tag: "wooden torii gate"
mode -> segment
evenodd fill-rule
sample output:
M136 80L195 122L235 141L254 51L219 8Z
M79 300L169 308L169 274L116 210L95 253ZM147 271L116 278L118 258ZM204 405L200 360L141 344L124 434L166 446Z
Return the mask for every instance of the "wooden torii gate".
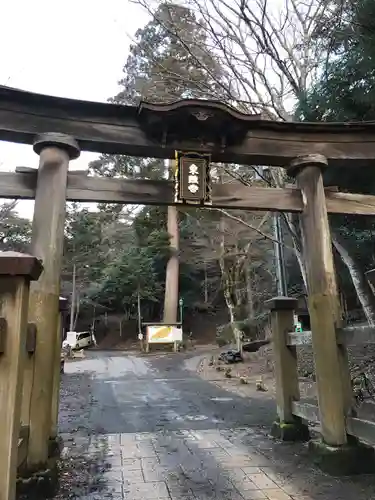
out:
M309 293L309 303L316 370L320 417L324 443L337 451L347 447L345 417L350 399L348 367L345 350L337 345L336 333L341 321L327 213L375 215L375 196L343 193L323 189L322 172L328 165L333 168L347 167L368 168L375 164L375 123L288 123L265 120L259 115L245 115L219 102L200 100L186 100L166 105L143 103L136 107L80 101L31 93L0 86L0 140L33 145L34 150L40 157L39 170L20 166L15 173L0 173L0 198L35 199L31 254L43 262L43 270L39 279L30 283L29 321L37 326L33 361L26 361L20 342L17 360L25 369L25 380L32 373L32 384L24 382L22 408L30 409L20 419L29 431L26 465L30 471L46 468L49 444L55 426L51 425L54 363L56 352L59 310L59 284L61 268L66 201L103 202L167 205L176 203L173 183L165 181L112 179L93 177L68 171L69 161L78 157L81 151L173 159L176 151L210 154L212 162L226 162L247 165L263 165L287 168L290 174L295 176L296 186L284 188L245 187L237 184L213 185L209 207L255 210L265 210L300 213ZM22 387L23 372L18 367L4 372L5 363L12 363L6 346L0 357L0 389L5 384L14 388ZM17 436L20 425L19 397L9 401L1 389L0 422L6 416ZM0 473L0 500L11 500L13 493L12 484L15 480L15 462L11 460L5 473ZM14 442L0 434L0 454L14 453ZM13 328L26 328L23 320ZM3 316L10 319L9 305ZM7 270L0 265L1 277Z

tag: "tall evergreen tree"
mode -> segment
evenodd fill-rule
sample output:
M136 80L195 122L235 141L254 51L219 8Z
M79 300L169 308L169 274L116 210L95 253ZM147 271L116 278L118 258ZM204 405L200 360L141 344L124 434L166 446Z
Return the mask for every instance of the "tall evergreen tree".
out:
M16 211L17 201L13 201L0 205L0 251L7 251L9 250L23 252L27 252L31 237L31 225L30 221L19 216Z
M152 20L143 28L138 30L135 35L135 42L130 46L129 55L123 70L124 77L119 81L120 92L108 101L120 104L136 105L142 100L165 103L185 98L194 98L221 99L226 95L219 82L225 77L222 66L218 62L214 54L207 50L207 34L194 12L186 7L169 2L165 2L158 7ZM163 178L165 169L163 161L144 159L118 155L102 155L99 159L91 163L91 169L100 175L111 176L118 175L126 177L149 178ZM190 45L186 42L190 39L195 41Z
M220 84L223 74L223 70L214 55L207 50L207 33L193 11L186 7L168 2L161 4L154 14L154 18L143 28L137 31L135 38L136 43L130 47L130 53L123 71L125 76L120 80L121 91L111 101L121 103L136 104L141 98L152 102L171 102L184 98L204 98L219 99L225 95Z
M109 101L116 103L136 105L141 100L166 103L185 98L210 98L218 99L222 96L220 84L223 72L214 55L207 50L206 32L192 10L170 2L165 2L158 7L152 20L143 28L137 31L134 44L130 48L130 52L123 70L124 75L119 83L121 91ZM179 265L178 252L179 230L177 208L169 207L161 230L167 229L171 239L171 254L167 263L164 308L164 321L170 323L177 322L177 306L179 294ZM102 155L99 159L91 164L91 169L97 173L108 176L120 175L125 177L150 178L164 178L166 171L164 162L159 160L133 158L117 155ZM147 210L151 217L159 212L151 208ZM190 39L194 40L194 44L185 43ZM169 178L173 174L169 165Z

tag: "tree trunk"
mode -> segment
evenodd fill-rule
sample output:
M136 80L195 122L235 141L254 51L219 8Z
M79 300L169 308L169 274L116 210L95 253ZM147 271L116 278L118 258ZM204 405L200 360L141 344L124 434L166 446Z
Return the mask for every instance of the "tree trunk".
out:
M241 333L237 326L236 325L236 321L234 312L235 310L235 306L232 300L231 294L228 286L224 276L224 296L228 310L231 325L234 337L236 342L236 346L238 350L241 350Z
M207 304L208 304L208 284L207 267L207 263L205 260L204 265L204 303Z
M291 215L285 214L284 220L291 235L293 244L294 251L299 265L306 293L308 289L307 284L307 277L304 262L302 250L302 244L298 236L298 232L296 227L296 223L293 219ZM276 187L281 188L285 187L285 172L280 169L271 169L270 171L271 175Z
M70 324L69 329L71 332L74 331L74 319L75 315L76 295L76 266L74 263L73 268L72 291L71 297L70 318Z
M251 280L250 265L250 260L248 256L247 255L246 261L244 267L244 273L246 286L247 306L248 317L253 320L254 314L254 308L253 293Z
M142 321L141 306L140 291L138 288L137 297L137 309L138 327L138 334L141 334L142 332Z
M141 303L140 290L138 287L137 298L137 306L138 326L138 333L139 337L140 349L142 351L144 351L144 342L142 334L142 314Z
M240 351L242 350L241 339L241 334L240 330L236 327L235 310L235 306L233 302L231 293L231 289L228 278L225 268L225 261L224 257L225 253L225 220L223 216L221 216L220 221L220 252L219 263L221 271L223 284L223 292L230 319L230 322L237 349Z
M77 290L76 297L76 303L74 319L74 326L73 331L76 331L77 325L80 309L80 295L78 291Z
M375 301L370 287L364 274L353 257L349 253L339 240L336 234L332 233L332 243L349 272L352 282L366 318L370 326L375 326Z
M273 221L275 240L274 249L276 269L276 287L278 296L287 296L287 282L286 274L284 253L283 240L283 236L281 228L280 220L280 216L277 212L273 216Z
M234 294L235 300L235 304L237 308L240 308L243 302L243 300L241 288L243 288L238 285L241 285L240 280L241 267L241 263L240 261L236 259L235 263L233 263L232 268L232 273L233 277L232 284L233 284L232 289ZM236 245L235 248L235 252L237 255L239 251L238 249L238 245Z
M294 250L301 273L304 286L306 293L308 293L308 289L306 272L303 257L302 251L297 247L296 241L294 237L292 237L293 239L293 246Z
M285 220L287 226L292 238L293 246L294 250L300 269L302 277L303 282L306 292L308 291L306 271L304 262L303 257L303 250L301 250L302 244L300 240L297 235L297 230L295 226L295 222L291 218L290 216L286 215Z
M164 315L163 319L165 323L177 323L177 317L179 290L179 256L178 258L179 241L178 212L176 206L168 206L168 218L167 227L170 238L170 243L171 255L166 267L166 279L164 303Z

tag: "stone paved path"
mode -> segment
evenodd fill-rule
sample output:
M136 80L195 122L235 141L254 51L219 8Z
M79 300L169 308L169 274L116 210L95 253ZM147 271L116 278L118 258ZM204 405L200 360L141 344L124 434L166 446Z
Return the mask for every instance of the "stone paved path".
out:
M375 497L375 479L371 477L337 480L324 475L310 465L305 446L280 444L269 439L267 433L275 413L274 404L267 398L246 399L211 384L187 369L187 363L192 363L183 354L147 357L125 356L112 353L88 353L87 358L67 364L62 386L60 430L65 443L62 465L62 490L58 498L77 498L81 500L120 499L136 500L140 499L205 500L213 499L326 500L363 500Z

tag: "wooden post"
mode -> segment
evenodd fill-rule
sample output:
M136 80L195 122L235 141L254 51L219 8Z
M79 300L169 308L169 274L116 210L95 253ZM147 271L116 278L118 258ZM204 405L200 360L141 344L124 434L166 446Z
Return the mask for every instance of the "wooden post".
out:
M301 420L293 415L292 406L292 402L300 399L297 368L297 361L296 346L287 346L287 334L294 331L294 310L297 308L298 300L293 298L285 297L277 297L265 302L271 311L271 325L275 368L277 409L278 421L274 423L271 433L276 437L280 438L286 441L305 440L309 438L308 428L302 424Z
M29 320L37 325L37 338L35 356L34 378L31 396L30 413L30 431L27 464L30 469L43 468L47 461L51 422L51 408L56 338L59 314L60 275L62 262L65 215L67 175L70 160L79 157L79 149L77 143L71 138L62 134L47 133L38 137L34 145L34 151L40 155L40 159L36 191L31 249L33 253L43 261L44 270L38 282L32 285L30 289Z
M164 301L163 323L177 323L179 288L179 218L177 206L168 206L167 213L167 228L170 239L170 256L168 262L167 261ZM175 166L174 161L170 160L168 166L168 170L170 178L173 179Z
M277 412L281 422L293 422L292 403L293 400L299 400L299 391L297 371L296 347L287 347L287 332L294 332L294 311L297 305L297 299L285 297L277 297L265 302L271 311L271 326L275 366L276 388Z
M15 499L17 467L18 443L20 428L23 370L26 348L27 315L29 296L29 282L38 278L43 269L41 263L34 257L14 252L2 252L0 256L0 316L3 324L2 335L5 335L4 352L0 354L0 420L1 424L0 441L0 455L1 459L0 474L0 500L11 500Z
M51 425L50 438L54 440L57 438L58 432L58 414L59 410L60 388L61 359L61 351L63 335L63 315L68 309L67 299L59 297L59 315L58 324L56 332L55 343L54 364L52 401L51 412Z
M336 329L341 323L330 232L323 183L322 170L327 167L327 159L321 155L315 154L297 158L292 163L291 167L296 175L297 185L301 190L303 205L303 211L301 217L301 225L304 260L306 268L308 287L308 300L311 325L321 426L323 439L326 444L333 446L346 445L347 437L345 425L345 411L346 397L342 374L343 366L340 359L340 353L336 338Z

